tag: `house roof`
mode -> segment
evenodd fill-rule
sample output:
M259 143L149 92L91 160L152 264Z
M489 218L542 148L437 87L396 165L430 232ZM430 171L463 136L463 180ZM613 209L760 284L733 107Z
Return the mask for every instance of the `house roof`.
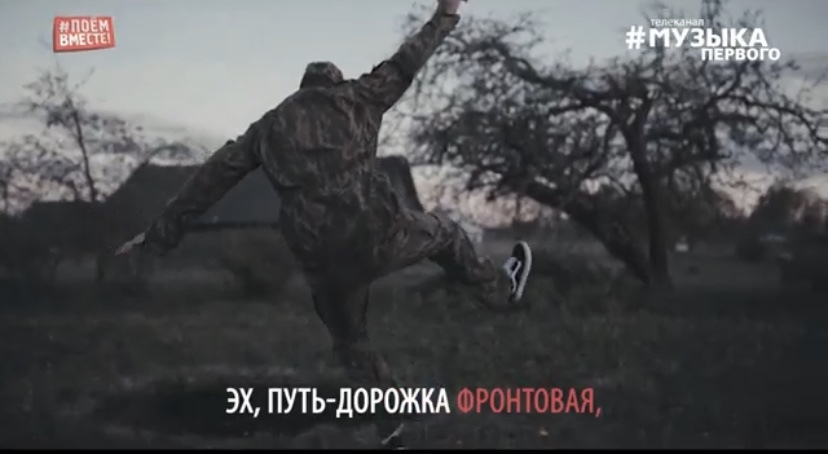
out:
M140 228L150 223L187 180L197 170L198 166L170 166L146 165L139 168L104 202L106 211L116 219L119 225ZM248 175L215 205L202 215L197 223L228 223L251 222L274 223L278 221L279 201L278 196L261 170L257 170Z
M55 219L61 219L65 220L76 219L82 216L93 216L97 214L98 204L82 201L38 201L31 204L29 208L24 212L22 218L27 221L32 222L47 221Z
M166 204L199 166L172 166L144 165L134 171L126 181L102 203L93 203L81 201L42 201L33 203L22 215L20 227L29 235L35 235L40 242L89 250L109 241L121 241L126 237L142 230L161 212ZM279 210L279 198L263 171L257 170L248 175L196 222L202 226L222 227L254 224L274 224L278 222ZM407 160L400 156L378 158L378 165L387 175L409 208L422 210Z
M34 203L22 214L18 227L23 229L26 235L50 246L71 246L82 249L95 244L99 239L99 235L96 235L100 212L100 204L82 201L39 201Z
M180 188L183 183L197 170L198 166L161 166L148 164L137 169L104 203L106 211L115 218L118 225L131 229L142 228L153 220ZM278 195L261 169L248 175L200 218L197 224L219 225L252 223L273 224L278 222L280 204ZM401 156L389 156L377 159L379 168L387 174L392 184L403 197L405 204L412 209L423 210L415 188L408 159Z

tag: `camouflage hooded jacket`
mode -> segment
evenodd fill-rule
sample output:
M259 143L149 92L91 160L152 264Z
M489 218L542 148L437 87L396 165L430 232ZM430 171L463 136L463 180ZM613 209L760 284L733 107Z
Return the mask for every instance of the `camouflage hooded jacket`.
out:
M353 253L361 245L370 246L391 235L402 206L387 180L374 166L379 130L383 114L395 104L409 87L417 73L457 23L459 16L437 13L415 34L404 42L393 56L357 79L344 81L333 86L300 89L249 127L243 135L216 151L188 181L146 232L146 247L158 253L165 253L180 242L189 224L216 202L248 173L261 166L282 199L280 221L282 233L299 259L336 253L358 259Z

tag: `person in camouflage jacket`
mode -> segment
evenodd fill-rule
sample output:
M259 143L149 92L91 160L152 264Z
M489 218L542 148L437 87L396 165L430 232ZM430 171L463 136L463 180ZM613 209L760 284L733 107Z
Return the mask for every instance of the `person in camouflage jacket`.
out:
M490 260L480 257L460 226L443 215L407 209L387 178L375 165L379 130L384 113L402 97L430 56L458 23L457 11L461 0L440 0L432 17L388 59L357 79L345 80L340 70L330 62L309 63L299 89L249 127L245 133L216 150L188 181L145 232L126 243L117 252L121 254L136 249L163 255L178 245L190 224L249 173L261 166L281 199L280 230L312 290L315 309L333 338L334 349L353 380L365 387L395 387L397 383L384 361L369 346L366 322L369 286L374 280L428 258L441 266L449 277L472 288L480 302L491 308L513 308L523 292L531 264L531 250L521 241L503 267L495 266ZM400 447L401 419L388 414L377 423L384 446Z

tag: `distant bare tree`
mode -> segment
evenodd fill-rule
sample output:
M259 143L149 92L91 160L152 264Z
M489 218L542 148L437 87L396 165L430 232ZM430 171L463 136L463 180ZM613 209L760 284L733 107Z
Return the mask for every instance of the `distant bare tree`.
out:
M742 259L750 261L763 260L782 242L792 245L801 237L808 237L813 234L825 233L828 229L828 202L820 198L818 194L808 189L799 189L787 184L780 183L772 186L760 197L749 217L737 243L737 253Z
M825 231L828 226L825 222L828 211L828 202L822 199L814 191L806 189L798 189L785 185L773 185L760 198L750 217L751 224L758 232L771 231L778 231L782 232L793 229L821 230Z
M0 179L0 202L2 205L0 208L0 213L7 215L11 214L12 206L12 200L13 194L16 188L14 177L17 170L16 158L13 147L7 144L0 144Z
M826 154L826 140L822 133L824 113L807 107L804 92L795 97L787 95L780 82L797 67L793 62L704 62L696 49L645 49L635 58L619 58L578 70L565 62L545 62L536 57L537 45L543 41L537 22L528 14L513 22L489 19L466 19L439 49L416 82L412 97L421 105L433 108L426 114L413 116L413 135L421 161L437 164L450 164L466 171L468 189L484 188L493 197L517 193L561 211L590 232L641 281L655 288L670 288L667 229L673 195L694 187L698 193L732 180L732 170L749 157L770 166L798 169L814 167ZM747 14L734 24L727 24L719 1L702 1L701 16L710 27L753 26L760 17ZM643 206L644 232L636 233L628 221L631 205Z
M108 172L124 162L124 158L130 158L140 164L163 152L172 158L188 158L192 150L154 138L147 138L141 126L132 124L119 116L90 108L80 90L91 75L73 85L67 73L57 66L50 70L43 71L36 80L26 85L26 97L22 103L28 112L42 122L46 128L45 134L28 134L21 139L20 145L29 152L29 173L61 184L70 191L75 199L96 202L101 201L101 183L111 177Z
M0 202L3 204L0 208L0 238L8 238L11 232L12 226L12 219L10 211L10 200L13 187L14 165L8 151L4 149L0 153ZM10 269L11 261L9 258L10 252L8 249L8 240L2 240L0 243L0 274L7 274Z
M155 157L172 159L191 158L195 150L187 146L146 135L141 126L133 124L118 115L100 111L92 108L80 92L88 77L74 84L67 73L59 66L40 72L37 79L25 86L25 96L21 102L26 118L33 117L44 125L44 130L36 134L25 134L7 146L8 170L0 166L0 172L10 175L9 184L38 189L30 198L38 199L48 195L96 204L102 201L108 185L112 185L121 176L123 167L140 165ZM85 211L85 216L96 215L83 219L60 219L55 222L79 224L78 230L88 232L89 240L99 240L105 236L105 215L101 210ZM100 250L98 254L98 277L103 277L101 255L108 252ZM67 245L52 245L52 250L68 250ZM31 242L39 240L30 235Z

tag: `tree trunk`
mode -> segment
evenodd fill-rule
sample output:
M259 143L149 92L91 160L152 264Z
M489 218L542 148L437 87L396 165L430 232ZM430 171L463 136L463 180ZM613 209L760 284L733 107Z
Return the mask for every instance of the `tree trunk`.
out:
M586 229L602 244L610 255L622 262L631 273L635 277L648 287L652 286L654 282L648 257L635 241L628 228L598 204L587 194L579 194L574 197L563 198L557 191L540 184L531 184L526 187L526 195L538 202L566 213L572 220Z
M639 176L647 219L648 243L649 260L651 268L651 275L656 286L666 288L672 288L672 282L669 271L668 244L664 219L663 206L660 202L660 196L656 187L648 180L646 186ZM650 180L649 175L646 179Z
M643 123L650 104L646 104L635 118L631 129L624 132L625 138L633 165L633 169L636 175L641 189L645 212L648 235L648 252L650 268L651 284L660 289L669 289L673 287L669 271L669 262L667 249L666 226L657 177L652 170L646 154L647 150L643 138Z
M647 257L631 236L628 228L616 220L604 215L597 209L588 210L583 206L573 204L564 208L564 211L576 222L592 233L602 244L610 255L624 263L628 270L645 285L650 286L654 281Z
M94 203L99 201L99 195L95 179L92 174L90 154L87 148L79 111L72 107L72 116L74 129L73 133L77 145L81 151L83 176L87 186L88 195L89 201Z

